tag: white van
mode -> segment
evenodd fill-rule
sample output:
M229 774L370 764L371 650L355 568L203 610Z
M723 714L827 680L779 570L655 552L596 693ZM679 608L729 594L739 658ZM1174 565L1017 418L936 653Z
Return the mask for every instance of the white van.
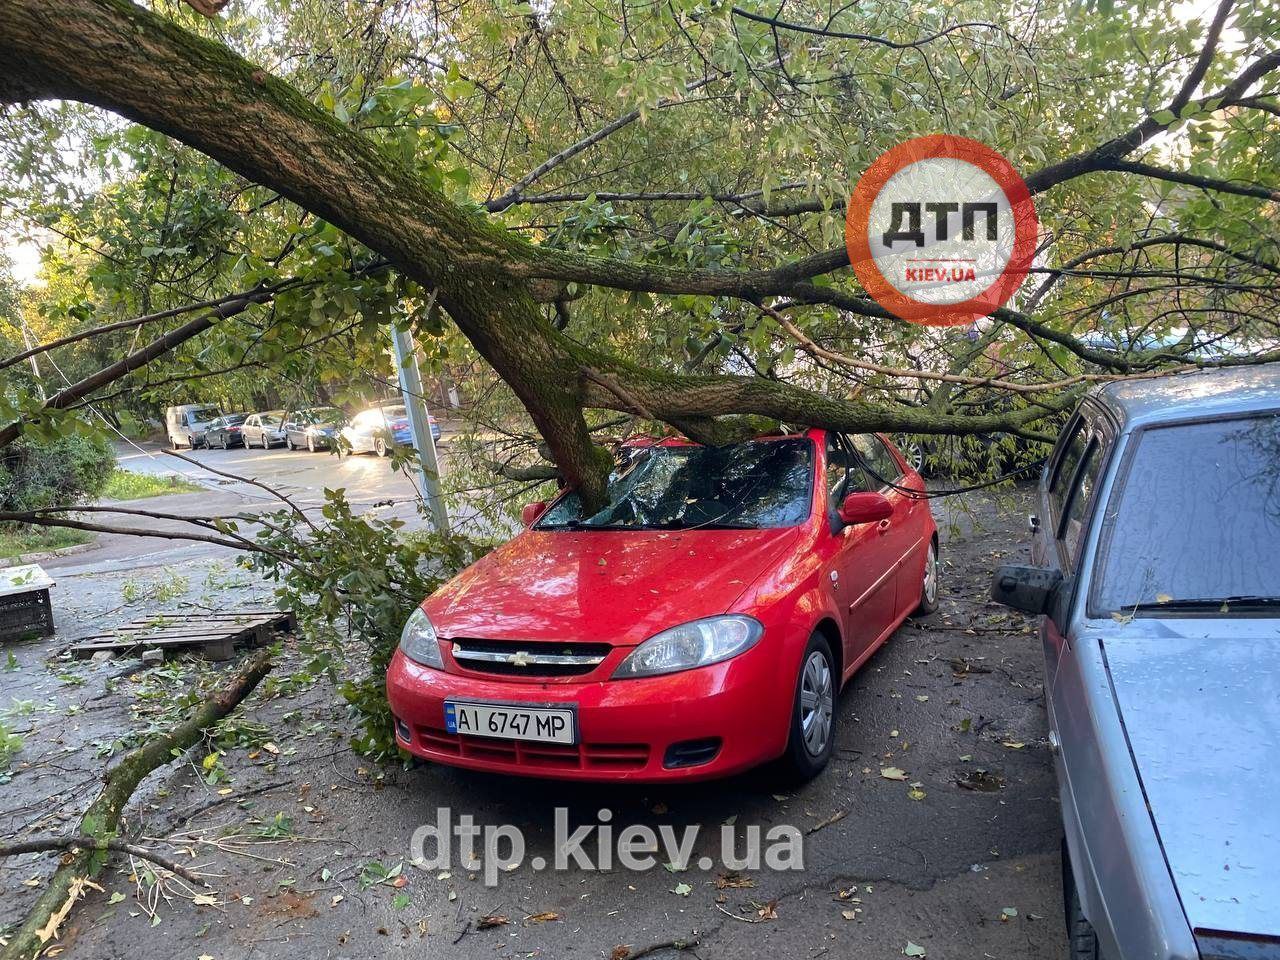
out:
M165 421L169 443L174 450L184 445L193 449L206 445L205 434L210 423L222 415L218 408L205 404L188 404L168 407L165 412Z

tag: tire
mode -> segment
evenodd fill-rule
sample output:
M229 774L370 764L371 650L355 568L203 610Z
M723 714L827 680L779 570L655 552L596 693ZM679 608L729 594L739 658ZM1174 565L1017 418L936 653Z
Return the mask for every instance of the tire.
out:
M220 445L222 450L225 451L229 450L229 437L224 434L221 439L221 443Z
M285 444L286 449L290 451L296 450L297 448L292 439L290 434L286 433Z
M936 541L931 539L929 544L922 581L920 600L915 613L925 615L932 613L938 609L939 603L939 590L940 566Z
M380 437L374 440L374 452L380 457L386 457L388 454L388 448L385 439Z
M1076 887L1067 845L1064 837L1061 848L1062 874L1066 933L1068 938L1068 960L1106 960L1099 947L1096 934L1088 919L1084 916Z
M789 783L802 783L815 777L825 768L833 752L836 730L836 700L838 680L833 654L828 639L819 633L814 633L809 640L802 658L796 682L787 747L780 761L780 773Z

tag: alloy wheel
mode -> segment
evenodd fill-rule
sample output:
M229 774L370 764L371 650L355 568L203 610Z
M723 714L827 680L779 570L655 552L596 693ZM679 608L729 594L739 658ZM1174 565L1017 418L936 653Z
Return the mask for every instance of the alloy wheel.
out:
M830 667L826 656L819 649L809 653L803 668L800 696L800 709L801 729L807 752L812 756L822 756L831 735L834 704L834 690Z
M938 564L936 547L930 541L926 561L923 585L923 595L925 603L932 605L937 602L938 586Z

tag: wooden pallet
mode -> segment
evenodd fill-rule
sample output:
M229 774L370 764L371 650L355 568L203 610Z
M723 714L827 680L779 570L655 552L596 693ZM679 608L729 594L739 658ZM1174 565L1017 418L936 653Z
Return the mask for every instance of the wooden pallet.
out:
M212 661L231 659L236 645L261 646L271 642L279 635L291 632L297 627L293 612L271 610L242 610L221 612L166 613L135 620L111 632L81 637L69 650L76 659L88 658L101 651L139 655L146 649L160 649L166 654L196 650Z

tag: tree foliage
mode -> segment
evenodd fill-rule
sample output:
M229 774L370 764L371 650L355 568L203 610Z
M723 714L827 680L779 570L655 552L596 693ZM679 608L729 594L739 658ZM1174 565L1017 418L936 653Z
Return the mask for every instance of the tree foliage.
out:
M698 2L533 5L496 0L358 5L326 0L230 5L216 21L173 3L149 13L124 0L12 2L0 17L6 159L3 198L16 223L35 223L63 238L45 259L47 287L26 312L42 338L282 282L290 285L73 406L104 396L154 404L179 395L250 400L268 383L275 396L353 396L390 378L384 324L412 325L433 361L464 371L491 364L501 384L477 374L476 418L510 428L513 408L526 413L564 474L591 495L603 471L592 429L622 413L713 441L734 434L741 414L851 429L1039 437L1089 381L1183 368L1229 352L1255 361L1275 348L1277 102L1273 95L1280 7L1270 1L1189 16L1185 4L981 1L931 6L788 4L781 12ZM1006 153L1032 184L1045 234L1036 269L1013 306L969 331L920 328L889 318L857 288L839 243L849 185L881 151L910 136L942 130L977 138ZM86 370L182 318L88 338L69 348ZM33 424L53 415L27 383L0 397L0 419ZM532 445L513 437L478 451L479 460L528 460ZM68 101L104 106L140 126Z

